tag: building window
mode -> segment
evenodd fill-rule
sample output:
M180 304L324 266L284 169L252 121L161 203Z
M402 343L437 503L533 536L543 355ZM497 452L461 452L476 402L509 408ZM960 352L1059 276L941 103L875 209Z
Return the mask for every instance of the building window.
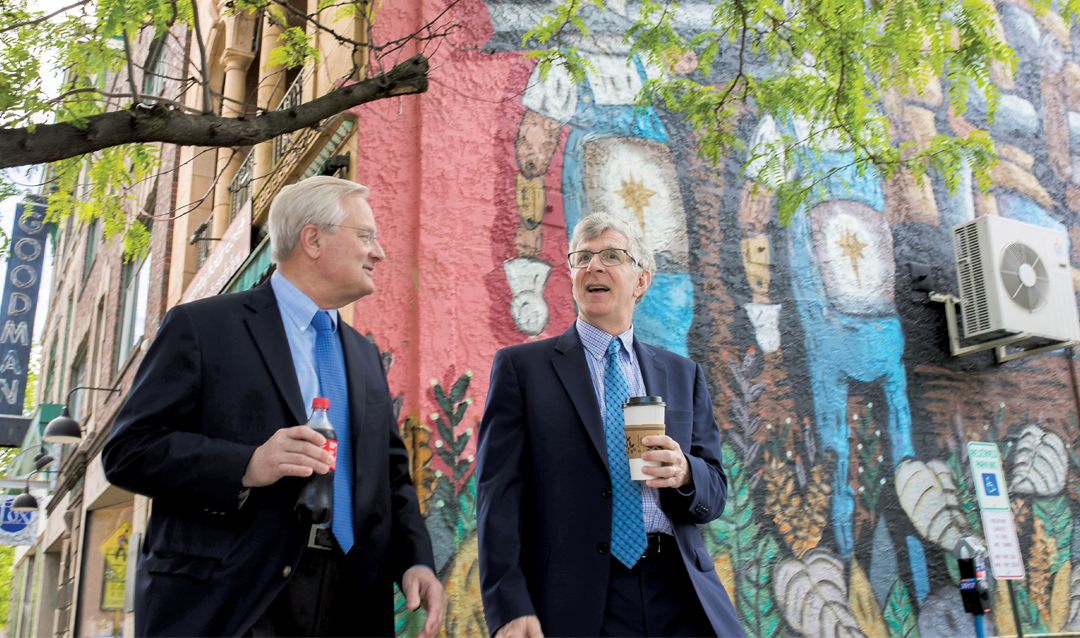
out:
M144 67L143 96L163 96L166 69L167 37L167 32L154 41L150 47L150 54ZM147 102L153 104L154 99Z
M117 636L122 634L126 592L127 570L135 568L130 556L137 554L138 546L131 546L133 531L132 519L133 503L129 501L87 512L87 528L84 548L78 626L80 630L77 635L88 636Z
M100 218L96 217L89 223L87 237L87 242L82 277L85 280L89 274L94 259L96 255L96 250L99 234Z
M123 285L120 317L117 368L121 367L127 360L132 349L144 334L146 321L152 253L148 253L142 260L134 260L124 264L122 278Z
M85 342L78 350L72 366L71 377L71 390L86 385L86 347ZM71 416L77 421L83 421L83 416L82 412L83 404L83 391L76 391L71 396L71 401L69 408Z
M43 396L43 402L48 403L53 403L53 393L56 365L56 357L57 341L54 340L50 349L50 353L48 361L48 365L43 372L45 376L45 390Z

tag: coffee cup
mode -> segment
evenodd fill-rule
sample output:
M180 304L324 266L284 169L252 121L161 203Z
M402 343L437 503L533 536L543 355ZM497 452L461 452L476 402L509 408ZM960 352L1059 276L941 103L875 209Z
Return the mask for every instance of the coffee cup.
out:
M665 403L662 397L655 396L629 397L623 404L626 451L629 463L630 475L631 480L644 481L655 477L645 474L641 469L646 466L660 467L662 463L655 461L645 461L641 457L645 451L664 449L657 446L645 446L642 442L643 437L665 435Z

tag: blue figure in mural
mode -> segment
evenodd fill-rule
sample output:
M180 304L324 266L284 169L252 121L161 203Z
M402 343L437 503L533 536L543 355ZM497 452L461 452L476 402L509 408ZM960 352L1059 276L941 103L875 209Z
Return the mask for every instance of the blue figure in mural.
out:
M833 481L832 524L841 556L848 557L853 549L854 494L848 483L850 426L847 412L848 386L853 381L880 383L887 404L889 445L894 466L914 454L905 370L902 360L904 338L894 301L894 262L891 230L884 214L884 201L880 177L871 169L860 175L851 165L852 154L833 145L817 155L809 151L798 153L795 169L800 176L832 174L815 187L795 214L787 231L793 297L802 328L817 428L823 447L837 452L837 465ZM754 300L745 307L762 349L768 352L780 347L779 306L768 299L769 242L763 232L771 199L752 181L745 184L739 216L745 237L741 249ZM771 144L781 144L783 138L806 140L805 124L796 119L779 122L767 116L760 122L752 145L760 156L745 168L751 180L757 177Z
M604 20L613 23L592 31L589 40L578 43L579 52L591 65L583 82L575 83L565 68L554 64L545 78L535 68L521 99L526 111L519 129L515 148L520 174L517 180L517 200L521 219L515 242L518 257L503 264L514 297L510 311L520 331L538 335L546 325L547 312L542 295L548 272L539 260L540 224L544 211L543 182L564 125L569 130L563 156L561 189L567 231L588 214L602 211L639 226L651 244L659 267L647 293L634 312L635 334L648 343L687 357L687 337L693 317L694 296L690 273L686 215L665 128L652 107L636 108L636 97L646 81L668 72L692 71L696 63L690 55L666 70L652 67L631 54L614 22L629 24L625 7L610 2Z

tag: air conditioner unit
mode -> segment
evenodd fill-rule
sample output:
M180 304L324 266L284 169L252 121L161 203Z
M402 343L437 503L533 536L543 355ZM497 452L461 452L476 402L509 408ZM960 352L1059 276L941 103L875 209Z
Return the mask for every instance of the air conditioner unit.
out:
M1029 350L1058 344L1062 347L1080 339L1080 326L1065 235L1058 231L997 216L983 216L952 228L960 296L960 303L964 338L981 343L1026 334L1025 338L1008 342L1008 346Z

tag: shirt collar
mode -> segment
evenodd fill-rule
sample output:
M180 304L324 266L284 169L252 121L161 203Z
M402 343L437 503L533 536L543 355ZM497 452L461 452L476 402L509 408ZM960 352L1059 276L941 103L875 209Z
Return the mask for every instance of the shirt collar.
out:
M320 309L316 303L277 270L271 275L271 284L284 318L294 324L297 329L303 332L310 326L314 316ZM326 310L330 317L334 332L336 332L338 319L338 309L333 309Z
M576 327L580 338L588 353L596 359L602 359L606 354L609 343L613 337L608 333L585 322L579 318L576 322ZM628 330L614 337L620 340L628 353L633 353L633 325Z

